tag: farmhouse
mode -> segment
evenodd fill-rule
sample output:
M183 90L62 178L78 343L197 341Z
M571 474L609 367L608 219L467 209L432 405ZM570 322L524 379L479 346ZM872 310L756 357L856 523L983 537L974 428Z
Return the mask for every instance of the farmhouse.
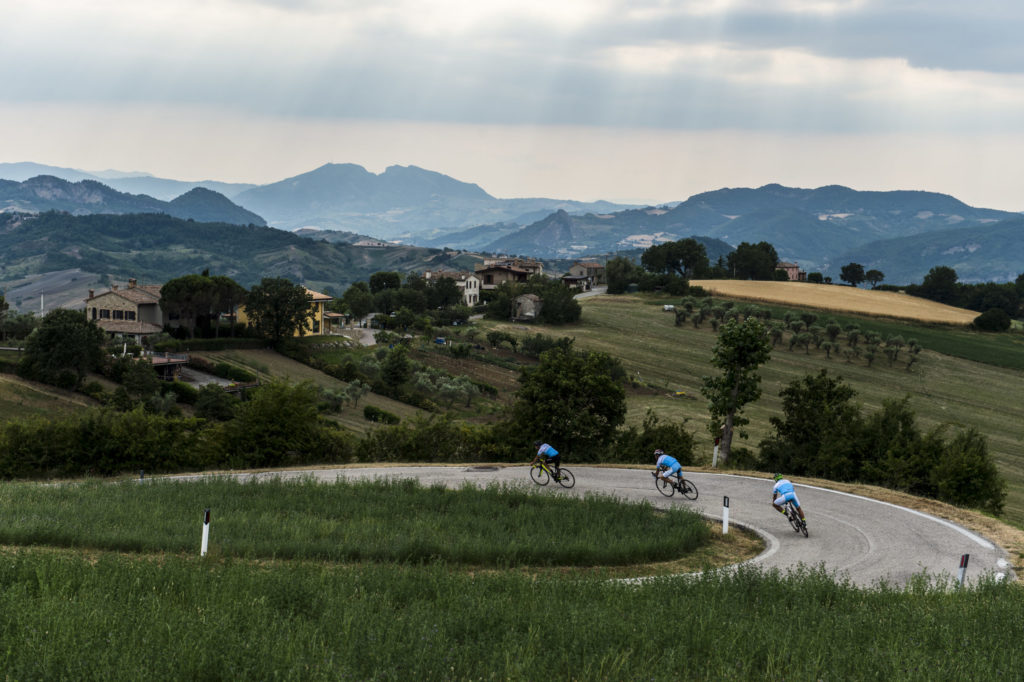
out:
M91 288L85 303L86 316L112 338L129 338L140 344L143 337L161 332L168 321L159 304L161 285L138 285L137 279L129 279L126 288L114 283L109 291L97 294Z
M807 273L800 268L798 264L794 263L779 261L776 266L776 269L785 271L790 282L791 281L806 281L807 277Z
M462 304L472 307L480 303L480 298L482 286L482 279L474 273L459 271L424 271L423 278L431 283L442 278L449 278L453 279L462 292Z
M595 286L606 284L605 267L603 264L593 261L576 261L569 269L568 273L562 277L563 282L571 288L576 288L584 290L589 290Z

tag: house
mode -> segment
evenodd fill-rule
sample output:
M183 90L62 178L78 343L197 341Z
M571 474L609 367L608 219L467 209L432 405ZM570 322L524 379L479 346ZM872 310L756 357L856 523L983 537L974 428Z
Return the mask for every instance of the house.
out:
M112 338L132 339L136 343L140 343L144 337L161 332L168 320L159 303L161 294L161 285L138 285L137 280L133 278L128 280L127 286L112 285L109 291L98 294L91 288L85 303L85 310L87 317Z
M525 282L530 276L543 274L543 266L541 262L536 260L523 258L501 258L497 259L487 259L475 266L475 273L481 280L482 289L487 290L495 289L504 282Z
M515 298L513 304L512 321L533 321L538 317L542 307L542 300L535 294L524 294Z
M807 273L799 268L798 264L794 263L779 261L775 268L786 272L789 281L806 281Z
M586 278L591 282L587 289L608 283L604 273L604 264L591 260L579 260L569 265L569 274L581 278Z
M605 265L594 261L576 261L569 269L568 274L562 278L570 286L574 285L570 283L577 283L578 288L589 290L594 286L606 284Z
M462 304L472 307L478 305L480 302L482 280L475 273L456 271L425 271L422 276L429 284L442 278L448 278L453 279L462 292Z
M526 282L530 275L528 270L509 265L500 264L490 265L491 266L481 265L476 266L475 275L481 280L481 288L484 290L492 290L497 288L501 284L507 282Z

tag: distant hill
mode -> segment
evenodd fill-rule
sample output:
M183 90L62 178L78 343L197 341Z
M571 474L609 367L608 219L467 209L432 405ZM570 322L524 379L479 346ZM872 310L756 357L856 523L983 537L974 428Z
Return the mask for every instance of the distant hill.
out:
M168 203L146 195L137 195L120 192L96 180L83 180L72 182L51 176L41 175L22 181L0 180L0 212L30 212L63 211L74 215L162 213L176 217L204 222L228 222L241 225L253 224L262 226L266 224L260 216L234 204L221 194L202 188L194 188Z
M327 164L312 171L274 183L253 188L235 196L237 202L265 216L271 225L290 230L307 227L354 232L387 239L402 237L412 243L417 243L409 235L431 230L435 236L476 226L510 221L522 225L532 218L560 209L578 211L615 209L623 206L602 202L587 203L550 199L497 199L475 184L459 181L443 174L411 166L390 166L383 173L375 174L356 164Z
M211 190L232 198L241 192L256 186L250 183L231 183L212 180L194 181L185 181L161 178L145 173L137 173L118 171L88 171L28 162L0 163L0 178L21 182L40 175L47 175L73 182L84 180L95 180L121 192L133 194L145 194L157 199L168 201L183 194L196 187L200 187Z
M673 207L649 208L605 214L572 215L559 211L487 245L484 250L551 257L624 248L700 235L719 239L735 247L738 243L767 241L775 247L781 259L798 263L806 271L818 271L838 277L840 266L850 261L845 254L859 246L879 240L942 232L952 228L981 226L1020 216L1016 213L971 207L948 195L916 191L862 192L839 186L828 186L815 189L788 188L775 184L757 188L725 189L698 194Z
M16 285L24 288L24 310L38 310L39 296L55 301L75 300L76 294L68 295L65 290L76 287L83 290L77 300L84 299L85 289L101 284L136 278L141 282L154 283L207 269L213 274L228 275L247 288L265 277L281 276L319 290L327 288L339 295L348 285L382 269L406 272L428 269L471 269L476 259L469 255L411 246L367 248L303 238L289 232L267 227L188 221L164 214L73 216L65 213L51 212L35 215L12 213L0 214L0 290Z
M1024 272L1024 215L992 224L952 229L872 242L846 252L837 259L838 263L858 262L866 269L877 269L885 274L885 283L899 285L922 282L930 269L936 266L951 266L957 273L959 281L964 283L999 282L1013 281Z

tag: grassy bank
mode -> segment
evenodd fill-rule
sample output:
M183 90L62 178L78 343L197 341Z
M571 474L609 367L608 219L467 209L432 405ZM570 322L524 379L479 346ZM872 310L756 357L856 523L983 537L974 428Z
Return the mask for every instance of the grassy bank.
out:
M0 545L30 545L141 552L196 552L204 509L212 508L210 555L220 557L346 561L442 562L468 566L615 566L674 560L708 543L711 533L701 516L680 506L659 511L646 504L622 502L608 497L588 496L584 499L495 484L483 490L469 484L455 491L440 486L424 487L414 480L317 482L311 479L240 482L229 478L209 478L196 481L92 482L54 486L19 483L0 484L0 509L12 511L0 527Z
M1024 592L1016 585L986 584L974 589L946 590L923 587L859 590L809 570L780 576L749 569L690 578L665 578L638 585L566 575L537 579L512 572L472 574L452 571L442 562L419 567L387 564L342 567L311 563L136 559L106 553L85 558L37 550L0 553L0 667L10 679L290 679L294 680L537 679L673 680L682 679L1014 679L1024 667L1024 651L1018 643Z

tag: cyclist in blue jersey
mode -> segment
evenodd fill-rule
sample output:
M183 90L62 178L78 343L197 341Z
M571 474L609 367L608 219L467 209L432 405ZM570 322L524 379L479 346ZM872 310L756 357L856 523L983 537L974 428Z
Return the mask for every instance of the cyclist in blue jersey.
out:
M545 457L549 466L553 466L557 481L561 478L560 467L560 453L550 445L539 440L534 442L534 447L538 448L537 453L532 463L537 463L541 457Z
M772 492L772 507L780 513L785 514L785 504L789 501L793 502L799 514L801 521L806 524L806 520L804 511L796 495L793 484L779 473L777 473L772 477L775 482Z
M657 477L671 484L669 477L674 475L682 478L681 468L681 464L674 458L666 454L662 449L657 449L653 452L656 459L656 473Z

